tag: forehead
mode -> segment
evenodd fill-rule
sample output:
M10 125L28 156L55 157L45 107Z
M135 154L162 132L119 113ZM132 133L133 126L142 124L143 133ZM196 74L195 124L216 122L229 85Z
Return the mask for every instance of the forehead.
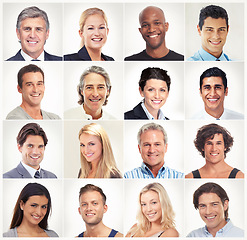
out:
M35 203L39 203L40 205L44 205L48 204L48 200L46 196L44 195L32 195L34 196L30 196L28 199L28 201Z
M98 191L88 191L84 193L80 196L80 202L85 202L98 201L102 201L103 203L103 199L101 195Z
M151 130L147 130L141 134L140 139L143 142L151 142L155 141L156 142L160 142L164 141L164 136L162 131L158 130L154 130L150 129Z
M203 79L203 84L202 82L203 87L205 85L212 85L210 86L219 85L223 85L223 82L221 77L220 77L210 76L212 77L207 77Z
M38 17L34 18L26 18L21 21L21 27L31 26L38 27L46 27L46 23L44 19L41 17Z
M80 141L83 142L89 142L93 141L96 142L100 142L100 140L99 136L94 135L87 133L82 133L80 136Z
M25 142L23 143L26 144L44 144L44 140L43 140L42 136L36 135L28 135Z
M33 81L31 80L35 81L33 80L42 81L43 81L43 74L42 76L41 72L29 72L25 73L22 77L23 82L28 81Z
M146 85L144 86L150 87L148 86L163 87L167 87L167 85L166 81L158 79L149 79L146 81Z
M204 203L217 202L221 202L221 200L219 196L215 193L204 193L199 197L198 202L199 204Z
M106 23L103 17L101 16L103 15L98 14L95 14L88 16L85 22L85 25L89 25L100 24L106 24Z
M220 133L221 134L217 133L213 135L213 138L209 137L211 138L206 139L206 141L220 141L224 142L223 135Z
M87 74L84 78L84 83L85 87L87 85L97 85L101 84L106 85L105 79L102 75L95 73L91 73Z
M219 18L216 19L211 17L207 17L204 21L204 23L203 27L211 27L216 28L227 27L226 20L227 19Z
M141 194L141 201L149 201L154 199L159 200L159 196L158 193L152 190L150 190Z
M152 21L156 21L156 20L165 22L165 18L163 13L159 8L153 7L146 7L148 8L144 9L140 16L140 23Z

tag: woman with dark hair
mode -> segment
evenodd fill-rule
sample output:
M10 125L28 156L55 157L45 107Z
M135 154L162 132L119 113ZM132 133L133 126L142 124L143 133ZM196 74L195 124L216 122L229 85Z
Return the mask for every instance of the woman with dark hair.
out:
M28 183L22 190L19 196L15 206L13 215L9 231L3 234L3 237L58 237L57 233L52 230L48 230L48 217L51 210L51 200L50 195L47 189L43 185L36 183Z

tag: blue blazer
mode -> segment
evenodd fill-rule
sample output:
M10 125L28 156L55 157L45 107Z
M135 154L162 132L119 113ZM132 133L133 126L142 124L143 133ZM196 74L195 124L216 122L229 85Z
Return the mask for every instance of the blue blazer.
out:
M32 177L29 173L20 162L17 167L3 174L3 178L32 178ZM41 168L40 173L41 178L57 178L56 175L50 172L43 169L42 170Z
M44 55L45 61L62 61L62 57L57 56L53 55L50 54L45 51L44 50ZM21 52L21 50L19 50L16 55L6 60L9 61L24 61L26 60L22 57Z

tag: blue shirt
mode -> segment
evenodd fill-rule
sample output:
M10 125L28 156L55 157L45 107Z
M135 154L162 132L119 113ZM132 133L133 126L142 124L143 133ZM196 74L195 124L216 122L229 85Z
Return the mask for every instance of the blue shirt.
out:
M232 61L227 55L222 52L221 56L218 58L215 57L206 51L201 47L194 55L194 56L191 57L186 60L189 61Z
M227 221L227 224L221 229L216 233L215 237L244 237L244 230L241 229L233 225L230 219L228 217ZM186 236L188 237L213 237L211 233L209 233L206 226L202 228L200 228L198 229L193 231Z
M154 176L150 169L147 167L145 163L142 163L141 167L139 167L127 172L124 174L124 178L143 178L145 179L150 178L154 178ZM180 178L184 178L184 173L179 172L166 166L164 162L164 165L160 168L156 177L157 178L175 178L173 179Z

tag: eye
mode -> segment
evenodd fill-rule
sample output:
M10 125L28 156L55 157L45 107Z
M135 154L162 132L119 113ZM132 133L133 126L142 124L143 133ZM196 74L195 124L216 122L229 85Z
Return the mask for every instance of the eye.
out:
M93 88L90 86L86 86L85 89L87 90L91 90Z
M161 92L166 92L166 89L160 89Z
M156 143L155 146L160 146L161 144L160 143Z
M161 23L162 22L155 22L155 25L159 26Z
M88 27L88 30L94 30L94 28L92 27Z
M153 205L158 203L155 201L152 202Z
M23 30L26 31L30 31L32 29L29 27L24 27Z
M42 149L44 148L44 145L39 145L39 148Z
M34 146L32 144L28 144L27 146L28 148L32 148Z
M149 25L148 24L144 24L140 27L145 28L147 28Z
M43 209L47 209L47 205L43 205L42 207Z
M96 144L94 143L89 143L90 146L94 146Z
M155 90L153 88L149 88L151 89L149 89L147 90L151 92Z
M104 26L102 26L98 29L106 29L106 27Z
M85 145L81 143L80 142L80 147L84 147Z
M43 30L43 28L37 28L35 29L39 32L42 32Z
M143 206L147 206L146 205L145 203L141 203L142 208Z

